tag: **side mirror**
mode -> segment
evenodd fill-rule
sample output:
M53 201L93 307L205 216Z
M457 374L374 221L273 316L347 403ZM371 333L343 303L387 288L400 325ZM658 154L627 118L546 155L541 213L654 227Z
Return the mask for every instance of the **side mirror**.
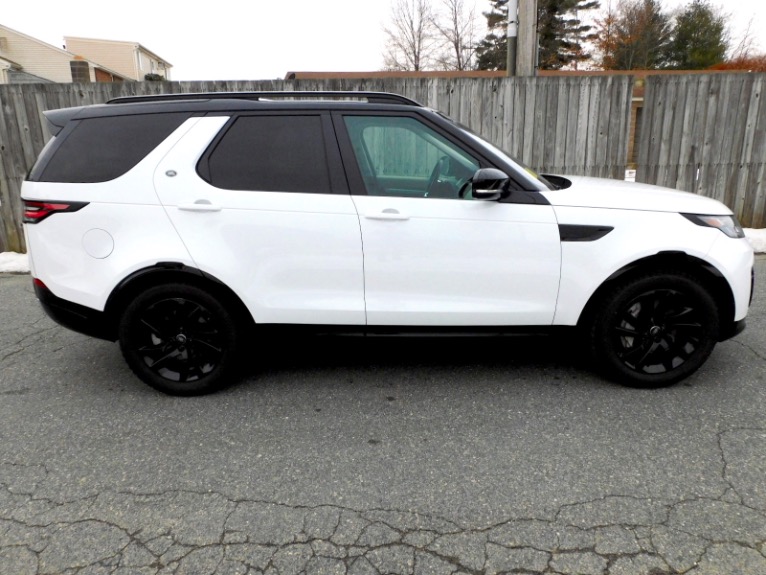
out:
M472 186L472 194L474 199L489 201L497 200L507 195L510 181L509 176L499 169L491 168L478 169L471 180Z

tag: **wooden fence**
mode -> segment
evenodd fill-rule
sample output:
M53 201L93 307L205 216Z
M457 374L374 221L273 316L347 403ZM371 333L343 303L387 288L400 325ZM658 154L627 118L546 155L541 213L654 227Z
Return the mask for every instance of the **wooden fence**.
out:
M766 161L766 74L723 74L694 76L649 76L647 83L639 148L637 180L697 193L720 200L733 210L745 227L766 228L766 184L764 171Z
M119 96L164 93L215 91L315 90L369 90L399 93L439 110L465 125L539 171L620 178L624 176L629 129L632 77L616 77L565 77L543 78L322 80L231 82L151 82L72 84L34 84L0 85L0 251L25 251L21 223L20 185L48 137L42 116L43 110L100 103Z

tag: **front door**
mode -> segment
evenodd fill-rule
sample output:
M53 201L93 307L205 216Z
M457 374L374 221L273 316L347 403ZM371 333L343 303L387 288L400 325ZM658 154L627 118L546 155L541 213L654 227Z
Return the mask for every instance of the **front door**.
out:
M463 184L480 167L488 167L452 137L414 115L357 115L348 113L335 116L335 127L341 139L346 167L358 172L356 178L350 178L353 198L359 215L363 243L365 292L368 325L435 326L514 326L551 325L558 292L560 265L560 242L557 223L551 206L476 200L457 196Z

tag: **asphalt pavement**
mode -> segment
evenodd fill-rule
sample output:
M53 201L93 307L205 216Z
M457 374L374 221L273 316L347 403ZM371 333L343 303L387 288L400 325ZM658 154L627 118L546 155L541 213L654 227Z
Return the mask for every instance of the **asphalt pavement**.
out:
M162 396L136 379L123 362L117 345L72 333L50 322L36 302L29 276L0 275L0 575L131 575L338 574L544 573L571 575L763 575L766 570L766 283L758 283L746 332L718 346L706 365L689 380L666 390L637 390L607 382L581 364L575 343L565 338L390 339L308 338L265 341L252 348L250 375L224 392L198 399ZM757 276L766 278L766 258L758 256Z

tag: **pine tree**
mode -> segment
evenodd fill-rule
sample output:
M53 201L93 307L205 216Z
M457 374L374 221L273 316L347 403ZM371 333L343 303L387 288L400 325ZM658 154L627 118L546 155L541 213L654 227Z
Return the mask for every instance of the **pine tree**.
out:
M537 29L539 40L539 67L543 69L560 69L589 59L590 55L584 48L583 43L595 39L591 26L584 24L579 17L579 12L593 10L600 6L599 0L538 0ZM492 9L484 14L487 19L488 34L479 44L477 50L477 61L479 69L501 70L506 68L506 59L507 41L506 37L508 9L503 0L492 0Z
M726 25L726 17L719 11L714 10L708 0L694 0L686 6L677 18L672 39L668 48L668 59L671 67L677 69L706 69L717 64L724 62L728 48L728 35Z
M482 70L505 70L507 61L507 37L508 8L504 0L492 0L492 7L490 11L483 13L487 20L488 35L479 42L476 51L477 67Z
M538 0L539 68L544 69L559 69L588 60L592 56L583 48L583 43L595 40L597 36L592 32L593 27L583 23L578 13L599 8L600 4L599 0Z

